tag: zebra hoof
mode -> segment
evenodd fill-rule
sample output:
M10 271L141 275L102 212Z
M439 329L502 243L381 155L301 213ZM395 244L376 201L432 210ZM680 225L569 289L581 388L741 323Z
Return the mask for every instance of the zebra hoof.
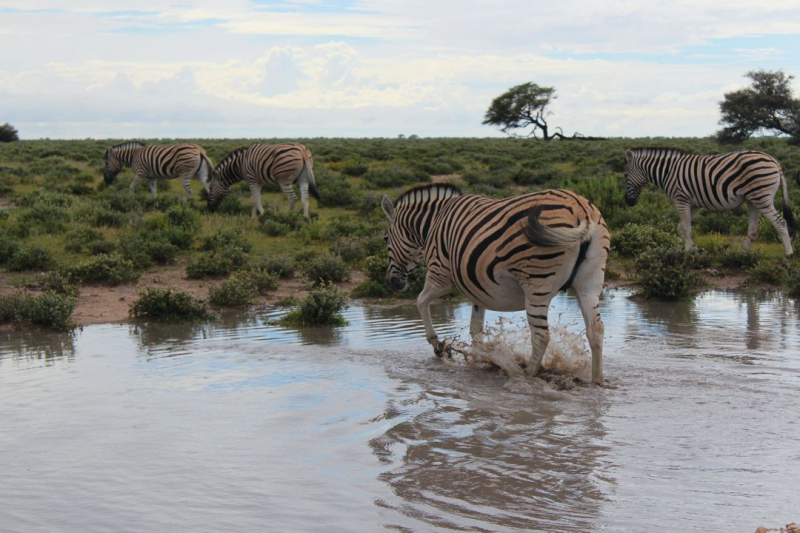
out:
M450 345L442 341L438 341L434 347L434 351L435 355L439 358L445 358L452 359L452 350Z

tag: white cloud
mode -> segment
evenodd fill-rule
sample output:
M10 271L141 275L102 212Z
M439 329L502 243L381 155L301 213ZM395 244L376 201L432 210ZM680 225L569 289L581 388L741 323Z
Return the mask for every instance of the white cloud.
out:
M777 59L789 67L798 64L798 51L787 46L744 39L754 35L800 35L800 8L795 1L779 0L760 7L743 0L601 3L585 0L569 0L544 5L523 0L482 3L370 0L333 12L323 3L305 1L262 6L243 0L225 3L194 0L165 7L154 0L133 3L87 0L76 5L50 0L2 0L3 25L0 29L0 47L16 52L0 57L0 94L7 117L26 136L182 136L395 135L400 132L427 135L500 135L479 123L491 99L514 84L529 81L558 88L551 124L593 135L707 135L717 129L718 103L726 91L746 85L743 73ZM683 52L685 48L723 38L737 39L733 44Z

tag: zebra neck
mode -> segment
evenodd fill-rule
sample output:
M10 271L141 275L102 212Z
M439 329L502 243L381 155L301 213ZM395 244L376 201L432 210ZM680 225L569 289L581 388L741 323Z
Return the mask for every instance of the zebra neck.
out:
M116 158L124 165L128 166L128 167L132 166L135 155L142 149L139 147L135 148L126 148L118 150L115 154Z
M220 183L227 189L232 185L241 181L243 178L240 172L239 173L238 165L231 164L222 171L219 176Z
M407 206L408 212L404 214L403 219L405 228L404 229L413 239L417 245L424 247L427 243L443 207L450 198L448 198L422 205L413 205Z
M672 169L674 164L681 158L678 157L666 155L661 157L656 158L651 161L647 168L649 181L660 187L663 186Z

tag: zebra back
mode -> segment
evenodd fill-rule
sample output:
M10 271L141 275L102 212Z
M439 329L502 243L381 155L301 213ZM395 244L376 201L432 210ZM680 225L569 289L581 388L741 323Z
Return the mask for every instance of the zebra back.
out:
M313 167L313 158L309 150L300 143L282 143L273 145L261 144L252 145L247 151L243 163L243 169L248 181L253 180L259 181L263 184L274 184L283 187L290 187L295 181L306 164Z

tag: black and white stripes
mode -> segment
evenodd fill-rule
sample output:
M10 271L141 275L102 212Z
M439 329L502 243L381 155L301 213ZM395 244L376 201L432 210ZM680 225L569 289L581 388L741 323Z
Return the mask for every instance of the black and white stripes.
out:
M279 186L289 201L289 210L298 201L292 185L297 184L300 192L304 215L308 217L308 193L319 199L313 172L313 157L306 147L298 143L273 144L275 145L257 144L237 149L226 156L213 171L209 189L208 205L211 210L216 209L228 193L231 185L244 179L248 182L253 202L252 214L253 218L264 212L260 197L262 185L275 184Z
M600 212L585 198L567 190L549 190L498 200L476 195L464 195L454 186L438 184L411 189L393 203L385 196L381 205L389 220L386 236L389 259L386 282L397 291L405 287L408 272L420 258L424 257L428 270L424 288L418 299L418 307L425 325L428 340L439 354L442 348L431 322L429 307L431 301L447 293L456 285L474 305L470 330L473 336L482 334L485 309L504 311L526 310L532 338L532 355L529 366L531 373L537 373L549 339L547 315L550 301L559 290L572 286L576 289L586 325L593 358L593 381L602 383L602 352L603 324L597 309L610 242L609 234ZM512 366L505 369L513 374L521 370Z
M787 257L792 257L793 251L787 225L793 229L794 221L789 203L786 180L779 163L772 157L764 153L755 151L744 151L704 156L689 154L680 150L667 148L639 148L626 151L626 203L634 206L642 189L650 182L663 189L678 210L680 217L679 232L688 251L696 248L691 239L691 220L701 207L717 211L733 209L746 202L749 208L749 227L745 246L747 249L756 237L761 216L765 217L776 229L783 243ZM779 187L783 192L783 211L785 219L780 216L774 206L773 199Z
M106 150L104 177L107 184L111 183L124 166L130 167L134 173L134 179L130 187L131 192L144 180L149 179L151 194L156 198L156 180L160 178L165 179L180 178L186 193L187 200L191 195L190 178L197 175L205 189L213 166L204 149L197 144L185 143L170 145L148 145L134 141L120 144Z

